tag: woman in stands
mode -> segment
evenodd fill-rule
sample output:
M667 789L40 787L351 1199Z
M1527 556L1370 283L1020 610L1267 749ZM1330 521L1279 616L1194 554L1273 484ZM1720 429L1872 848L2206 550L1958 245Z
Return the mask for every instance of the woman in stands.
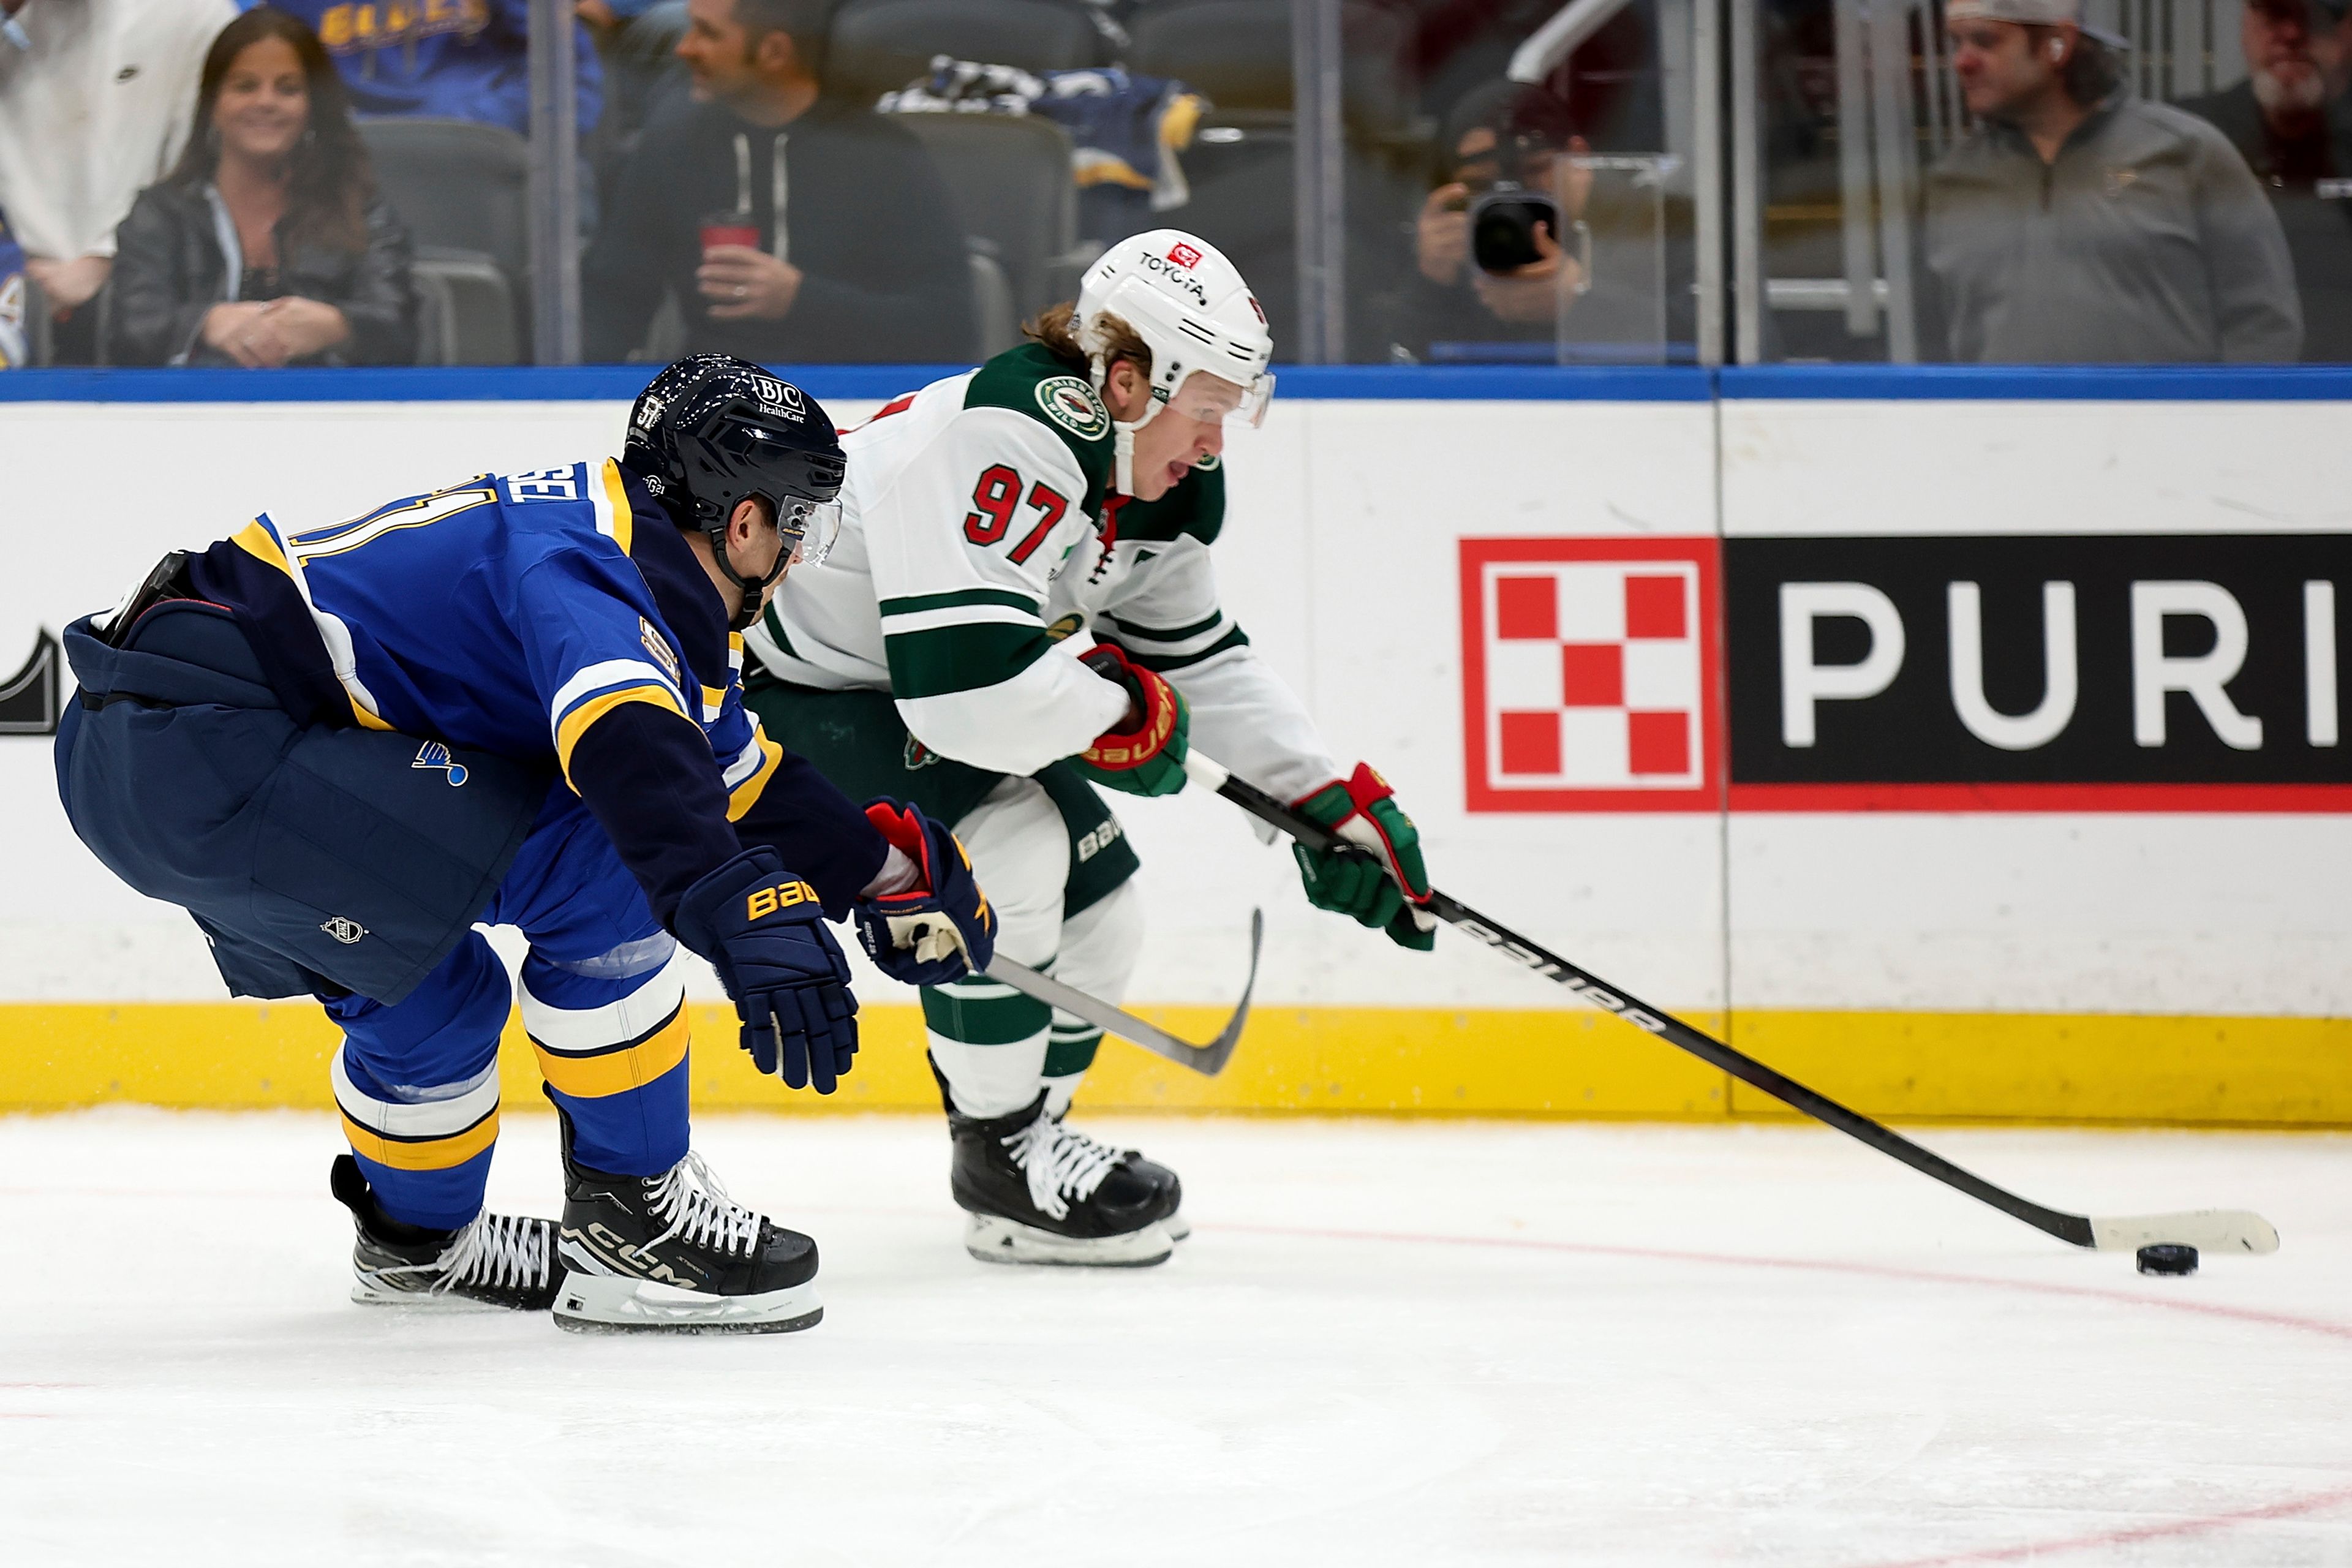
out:
M203 67L194 133L173 174L142 193L118 231L108 336L110 359L120 364L273 367L295 363L387 364L414 363L417 343L407 236L377 194L367 153L352 124L343 87L315 34L293 16L264 5L237 17L215 39Z

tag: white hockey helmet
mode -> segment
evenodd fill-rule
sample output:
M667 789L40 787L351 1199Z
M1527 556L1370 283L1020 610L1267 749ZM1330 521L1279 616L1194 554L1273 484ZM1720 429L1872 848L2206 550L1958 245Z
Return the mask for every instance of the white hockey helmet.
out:
M1131 422L1114 421L1117 489L1131 494L1134 433L1156 416L1193 372L1203 372L1240 388L1244 400L1232 416L1262 425L1276 379L1268 371L1274 345L1265 312L1236 268L1209 242L1180 230L1162 227L1116 242L1087 270L1081 281L1075 319L1079 341L1090 357L1092 381L1099 393L1109 369L1103 317L1114 316L1132 329L1151 353L1150 396L1143 413Z

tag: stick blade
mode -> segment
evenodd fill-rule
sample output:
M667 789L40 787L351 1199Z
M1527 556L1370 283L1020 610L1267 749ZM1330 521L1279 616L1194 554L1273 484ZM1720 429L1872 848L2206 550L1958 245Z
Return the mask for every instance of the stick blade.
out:
M1192 1064L1197 1070L1213 1077L1222 1071L1238 1045L1249 1014L1258 969L1264 923L1262 909L1254 909L1252 913L1249 969L1244 991L1234 1012L1219 1036L1204 1048L1197 1063Z
M1066 984L1062 982L998 954L982 973L989 978L1087 1021L1151 1053L1205 1076L1216 1076L1230 1060L1244 1029L1257 974L1264 925L1262 910L1253 910L1249 974L1240 1003L1221 1033L1211 1043L1197 1046L1112 1005Z
M2276 1227L2252 1211L2200 1210L2175 1214L2091 1218L2094 1245L2099 1250L2134 1251L2149 1245L2187 1245L2203 1251L2240 1252L2261 1255L2277 1251L2280 1240Z

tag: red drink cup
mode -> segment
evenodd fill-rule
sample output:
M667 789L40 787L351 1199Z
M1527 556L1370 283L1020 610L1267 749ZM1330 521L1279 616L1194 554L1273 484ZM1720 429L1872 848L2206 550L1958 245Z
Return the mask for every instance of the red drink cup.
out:
M699 230L701 249L706 256L715 247L728 246L759 248L761 237L757 226L744 215L729 213L703 218Z

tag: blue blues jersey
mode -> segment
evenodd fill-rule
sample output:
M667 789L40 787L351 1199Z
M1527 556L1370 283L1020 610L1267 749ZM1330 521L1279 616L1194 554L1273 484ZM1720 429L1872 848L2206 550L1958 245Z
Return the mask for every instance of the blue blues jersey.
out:
M499 125L526 136L530 133L529 0L273 0L311 27L336 65L358 115L450 117ZM575 27L578 124L583 134L595 127L601 105L601 69L597 49L584 28Z
M687 885L751 843L769 842L837 909L861 891L887 854L876 830L807 765L766 738L742 700L742 639L729 631L720 597L681 533L615 461L475 479L326 525L260 517L190 563L193 586L245 615L287 705L305 720L401 731L441 743L551 763L595 813L666 921Z

